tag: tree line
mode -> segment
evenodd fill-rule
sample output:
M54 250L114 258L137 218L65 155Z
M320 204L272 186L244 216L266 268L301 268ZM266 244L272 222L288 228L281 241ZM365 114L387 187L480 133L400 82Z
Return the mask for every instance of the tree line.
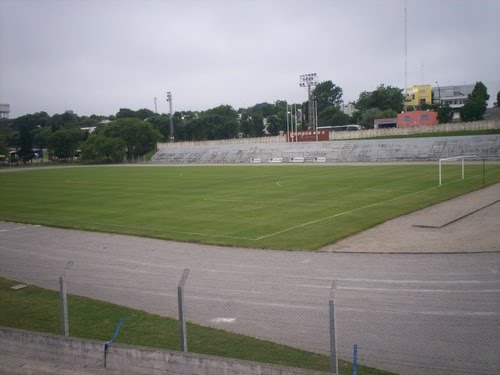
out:
M33 148L48 149L51 156L61 160L71 159L77 154L87 161L104 162L119 162L125 159L135 158L154 149L157 142L170 140L170 115L156 113L148 109L133 110L128 108L121 108L115 115L107 116L100 115L80 116L71 112L50 115L45 112L39 112L18 117L8 122L0 122L0 154L7 154L10 147L16 149L21 160L26 163L33 155ZM223 105L204 111L178 111L173 114L174 136L176 141L191 141L225 139L241 137L260 137L264 135L276 135L287 130L287 105L292 104L282 100L271 103L258 103L251 107L236 110L228 105ZM345 114L341 109L343 89L329 80L317 84L312 93L317 105L318 126L331 126L351 124L360 124L367 128L373 127L374 118L394 118L404 109L404 98L402 89L381 84L374 91L362 91L354 104L356 110L352 116ZM489 97L485 85L478 81L472 93L460 112L463 121L474 121L482 119ZM452 111L449 106L438 104L423 104L420 109L437 110L439 123L446 123L451 120ZM308 109L308 102L294 104L305 117L298 129L307 127ZM94 127L95 131L83 130Z

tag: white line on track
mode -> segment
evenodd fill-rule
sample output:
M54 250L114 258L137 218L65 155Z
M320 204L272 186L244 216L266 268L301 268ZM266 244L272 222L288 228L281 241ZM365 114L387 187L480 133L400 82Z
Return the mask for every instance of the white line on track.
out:
M479 293L500 293L500 289L489 289L471 290L437 289L420 289L398 288L374 288L352 287L337 287L337 290L363 291L380 292L385 292L398 293L402 292L421 293Z
M291 310L328 311L327 306L317 305L283 303L279 303L259 301L253 301L215 297L197 296L189 295L184 298L188 300L197 300L221 303L229 303L245 305L263 306L273 308L283 308ZM339 307L336 311L350 311L366 313L409 314L424 315L447 316L463 316L467 317L474 316L484 316L486 317L499 315L495 312L489 311L463 311L459 310L455 311L418 311L396 310L372 309L349 307ZM157 296L177 298L177 294L173 293L165 293L145 291L143 293Z
M474 280L408 280L402 279L398 280L394 279L378 279L356 278L335 278L336 282L346 282L369 283L375 283L398 284L472 284L477 285L487 283L495 283L499 280L488 280L484 281ZM298 279L314 280L332 282L333 278L316 278L306 277L291 275L286 275L286 277ZM329 288L331 286L324 286Z

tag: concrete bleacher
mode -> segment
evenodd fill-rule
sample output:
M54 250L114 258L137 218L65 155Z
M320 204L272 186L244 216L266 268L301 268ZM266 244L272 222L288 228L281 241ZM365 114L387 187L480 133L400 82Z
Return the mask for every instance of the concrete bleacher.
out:
M158 151L152 158L152 163L179 164L197 163L210 164L239 163L250 163L252 158L259 158L266 164L270 158L282 158L284 163L288 162L290 157L303 157L305 162L314 162L315 157L325 157L327 163L352 162L416 161L435 161L441 158L460 156L475 156L481 159L492 160L500 160L500 134L487 135L394 139L381 139L338 141L288 143L250 144L197 145L166 147Z

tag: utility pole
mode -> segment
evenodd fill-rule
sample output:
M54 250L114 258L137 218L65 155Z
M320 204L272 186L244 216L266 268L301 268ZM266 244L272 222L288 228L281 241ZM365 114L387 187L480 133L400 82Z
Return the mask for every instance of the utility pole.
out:
M175 139L174 134L173 121L172 102L172 95L170 91L168 91L167 94L167 102L169 102L170 120L170 141L173 142L174 142Z
M154 102L155 114L159 113L157 111L157 97L154 97Z

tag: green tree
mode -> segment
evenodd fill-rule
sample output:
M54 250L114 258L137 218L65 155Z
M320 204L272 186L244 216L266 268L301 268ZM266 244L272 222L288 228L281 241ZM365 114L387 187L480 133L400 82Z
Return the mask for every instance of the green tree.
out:
M449 104L444 104L446 105L441 105L437 108L437 112L438 112L437 118L440 124L444 124L449 123L452 121L453 115L453 111Z
M483 120L483 116L486 111L487 107L487 102L489 97L486 86L481 82L477 82L472 92L464 105L460 110L460 116L463 122L478 121Z
M262 136L264 128L262 116L259 114L255 114L252 116L248 116L247 114L243 114L240 124L240 131L247 137L258 137Z
M45 127L41 128L37 128L32 131L33 141L33 142L37 147L42 148L46 148L47 144L48 138L52 133L51 127Z
M9 151L7 137L3 135L0 135L0 155L5 155L6 157L9 153Z
M135 118L136 116L136 112L128 108L120 108L118 112L116 114L116 119L125 118Z
M387 86L380 84L375 91L371 92L364 91L360 95L358 100L355 105L359 111L363 112L371 108L377 108L382 111L390 109L398 113L402 111L403 107L403 100L404 98L402 92L403 90L396 87Z
M102 134L107 137L114 138L119 138L123 140L127 147L127 153L128 157L142 155L151 150L156 146L156 142L160 141L163 138L160 132L154 128L150 123L134 118L121 118L103 128Z
M314 89L312 93L315 98L317 102L317 106L318 114L328 107L334 106L335 107L339 107L341 103L342 99L343 91L340 87L335 85L331 80L319 83Z
M119 138L108 138L101 134L98 135L92 134L82 146L82 158L87 161L95 161L99 162L103 161L108 163L111 162L118 163L124 159L126 146L125 142Z
M281 129L280 122L278 116L274 115L267 117L267 130L270 134L275 135L279 135L280 127Z
M155 113L152 111L146 108L142 108L142 109L137 110L134 117L144 120L151 117L155 116Z
M48 138L47 143L48 147L52 152L53 155L61 159L69 158L73 158L77 149L83 141L83 132L79 129L60 129L51 134Z
M364 126L366 128L373 128L374 126L374 119L380 118L384 118L383 113L379 108L367 108L363 113L360 120L360 125Z
M205 115L200 119L205 122L205 129L206 139L210 140L225 139L236 138L238 131L238 124L236 118L219 116L220 115Z
M29 129L28 126L22 126L20 129L20 142L18 152L19 157L22 161L25 164L32 159L33 138Z
M13 120L14 128L19 129L22 127L26 127L31 130L38 128L42 128L47 126L51 124L51 117L47 113L42 111L43 112L37 112L33 114L29 114L18 117Z
M349 123L352 118L341 111L338 107L334 106L329 106L324 109L318 114L318 126L332 126L345 125Z
M203 113L203 116L220 116L226 118L232 118L236 119L238 114L237 113L230 105L221 105L208 110Z
M146 121L152 125L154 129L160 132L163 136L163 140L168 140L170 135L170 120L168 115L164 114L160 115L156 114L153 116L149 117ZM177 128L175 125L177 119L182 121L182 118L174 115L174 130L174 134L178 133L175 130ZM175 136L178 138L178 135Z

